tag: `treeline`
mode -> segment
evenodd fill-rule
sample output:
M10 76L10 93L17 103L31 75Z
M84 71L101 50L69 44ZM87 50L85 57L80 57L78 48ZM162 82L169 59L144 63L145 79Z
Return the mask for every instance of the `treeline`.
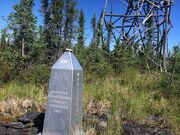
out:
M122 42L118 39L113 44L111 51L107 53L105 46L105 35L103 35L103 28L99 19L94 15L91 20L91 21L92 37L87 37L85 30L85 15L83 11L77 9L77 0L41 0L41 7L40 11L43 17L44 24L41 26L37 26L37 17L33 14L34 0L20 0L20 2L14 6L14 11L9 16L7 20L8 26L1 30L0 49L0 79L2 83L15 79L23 80L24 82L35 81L35 83L43 83L48 81L50 68L55 61L59 58L66 48L72 48L78 58L86 73L89 73L94 76L101 77L111 74L117 75L122 72L129 70L137 70L141 72L158 71L160 69L148 59L149 56L154 57L153 51L147 48L146 54L141 53L134 50L130 47L126 48L126 41ZM175 46L168 57L168 70L171 81L176 75L176 81L179 76L180 70L180 46ZM86 38L91 38L91 42L86 45Z

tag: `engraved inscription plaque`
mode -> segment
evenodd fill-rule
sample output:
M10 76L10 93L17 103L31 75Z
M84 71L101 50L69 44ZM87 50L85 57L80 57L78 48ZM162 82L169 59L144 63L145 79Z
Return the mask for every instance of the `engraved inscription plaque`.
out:
M43 135L81 135L82 117L82 86L83 70L73 53L72 54L71 50L67 49L66 51L61 57L53 66L51 70L51 75L48 93L48 97L47 106L45 117L43 132Z

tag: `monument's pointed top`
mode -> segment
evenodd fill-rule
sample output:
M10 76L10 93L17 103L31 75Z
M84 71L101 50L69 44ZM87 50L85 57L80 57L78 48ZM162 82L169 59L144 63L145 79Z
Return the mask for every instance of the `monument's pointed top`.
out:
M62 69L77 70L82 70L82 68L77 59L72 52L74 52L70 49L66 49L66 51L64 53L53 66L52 69Z
M74 51L68 48L66 48L66 52L72 52Z

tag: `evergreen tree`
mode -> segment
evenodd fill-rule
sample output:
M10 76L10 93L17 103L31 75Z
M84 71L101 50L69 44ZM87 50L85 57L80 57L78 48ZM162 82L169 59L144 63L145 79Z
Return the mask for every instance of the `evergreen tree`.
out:
M91 20L91 26L93 34L92 40L91 44L95 44L96 40L95 42L96 36L96 31L97 33L96 29L97 25L96 27L96 15L94 14L93 18Z
M93 33L93 37L91 42L87 50L86 49L86 54L84 58L85 59L86 59L84 68L88 71L96 76L101 76L101 77L105 76L111 71L111 67L107 61L106 60L104 56L104 52L103 52L102 48L99 47L98 33L97 26L98 28L96 21L96 16L94 15L91 21L91 26Z
M75 34L74 36L75 31L75 27L74 23L77 17L77 8L76 10L77 1L75 0L66 0L65 13L65 22L64 31L64 35L65 47L71 47L72 45L72 39L73 41Z
M31 55L31 61L33 61L33 63L39 64L44 63L42 64L46 63L47 65L47 55L46 55L48 51L47 44L44 43L45 37L44 32L44 28L41 26L39 26L37 30L37 34L35 40L35 42L30 55Z
M121 61L120 54L121 56L120 51L121 48L120 43L120 39L119 37L116 41L116 43L114 47L114 49L111 54L111 58L110 59L113 67L115 71L116 72L117 72L121 71L122 67L121 66Z
M2 29L1 34L0 46L3 50L7 45L9 43L6 42L7 36L7 34L6 29Z
M95 40L97 45L100 47L100 45L103 49L103 28L101 24L101 20L100 19L97 23L96 34Z
M96 19L96 15L94 14L93 18L91 20L91 26L93 34L92 40L89 47L90 55L90 59L93 61L90 62L91 64L95 62L96 64L96 62L100 62L100 56L98 56L99 54L99 50L100 50L96 41L97 41L97 31L96 27L97 29Z
M79 48L83 48L84 46L85 35L84 26L85 22L84 13L81 9L79 17L78 20L79 18L78 23L79 27L78 30L78 44Z
M44 30L45 40L44 38L45 41L43 42L50 44L51 44L50 41L50 34L49 29L50 27L49 26L50 22L49 24L50 20L50 15L49 4L49 0L41 0L41 12L43 16L44 20Z
M64 0L52 0L52 3L50 7L50 19L49 26L50 24L49 28L50 36L50 42L48 47L50 50L49 55L51 56L55 56L55 58L59 56L58 55L59 51L63 51L61 50L60 50L62 43L62 34L64 19L63 14L64 4Z
M33 45L34 40L35 36L35 32L36 18L33 14L33 7L34 5L33 0L21 0L19 3L14 6L14 11L9 17L10 24L9 25L11 30L13 30L14 38L14 43L15 47L19 50L21 50L22 57L24 57L26 53L27 56L29 51L30 53L31 48Z
M120 72L126 70L135 66L134 63L135 65L135 58L133 56L133 52L131 47L126 48L126 44L125 42L121 43L120 44L120 40L119 37L116 41L115 47L111 55L111 62L115 71L116 72Z
M84 45L85 39L85 29L84 31L85 20L84 13L81 9L78 19L78 31L77 40L77 44L74 49L75 51L75 53L81 64L82 65L84 65L85 60L84 60L83 56L84 57L85 52L84 48L85 49Z
M44 28L47 29L48 29L49 19L50 21L49 16L50 18L49 13L49 1L47 0L41 0L41 12L44 18Z
M92 44L97 46L98 47L102 46L100 47L104 48L103 33L102 35L103 32L103 30L100 19L97 23L96 17L95 13L93 17L91 20L91 26L93 33L93 37L91 43Z
M62 44L63 33L62 33L64 25L64 19L63 15L64 5L64 0L41 0L41 11L44 18L44 35L45 35L44 39L44 43L47 44L48 51L47 54L49 58L47 58L51 61L55 61L58 56L59 52L61 52Z
M56 37L58 41L57 42L57 43L61 41L62 39L62 32L64 20L63 15L64 4L64 0L52 0L52 4L51 11L52 9L51 13L52 11L51 20L51 25L53 28L55 37Z
M173 67L174 72L179 75L180 73L180 46L174 46L173 49L173 55L172 56L174 60ZM180 80L180 77L179 78Z

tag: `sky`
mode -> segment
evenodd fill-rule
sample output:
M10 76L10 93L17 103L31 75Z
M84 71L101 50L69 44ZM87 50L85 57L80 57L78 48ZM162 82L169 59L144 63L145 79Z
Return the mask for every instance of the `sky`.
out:
M81 9L85 12L85 16L86 24L85 22L86 38L86 43L91 41L92 36L91 28L90 23L91 19L95 13L97 17L99 17L104 5L104 1L106 0L78 0L78 4L77 8L80 9ZM171 18L173 24L173 28L171 30L169 34L169 49L171 50L173 46L178 44L180 41L180 0L174 0L175 5L172 7ZM0 0L0 29L4 28L6 27L6 23L7 22L3 21L2 16L5 18L7 18L9 14L13 11L13 6L19 2L21 0ZM43 23L43 19L39 11L40 9L40 0L33 0L35 1L34 14L38 17L38 21L37 24L39 25ZM119 6L121 5L117 5L115 10L119 9L123 11L122 7ZM117 0L113 0L115 1Z

